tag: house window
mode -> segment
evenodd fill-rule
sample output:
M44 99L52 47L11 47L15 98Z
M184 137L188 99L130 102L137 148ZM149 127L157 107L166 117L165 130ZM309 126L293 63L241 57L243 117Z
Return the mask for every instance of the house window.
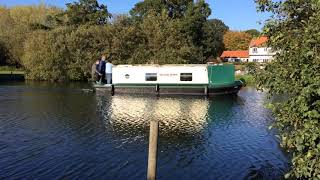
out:
M255 53L259 52L258 51L258 49L257 48L253 48L252 52Z
M180 81L192 81L192 73L180 73Z
M145 81L157 81L157 73L146 73L145 76Z

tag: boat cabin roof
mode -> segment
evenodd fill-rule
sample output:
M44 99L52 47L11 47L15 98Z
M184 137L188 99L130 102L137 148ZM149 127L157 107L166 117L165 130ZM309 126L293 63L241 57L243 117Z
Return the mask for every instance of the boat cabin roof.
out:
M208 65L206 64L166 64L162 65L156 64L138 64L134 65L117 65L117 67L178 67L176 66L181 67L205 67Z

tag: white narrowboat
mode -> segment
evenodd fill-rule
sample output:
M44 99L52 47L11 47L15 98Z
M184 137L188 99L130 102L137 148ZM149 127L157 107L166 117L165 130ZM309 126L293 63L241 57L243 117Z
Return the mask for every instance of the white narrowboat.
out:
M180 94L203 95L232 94L237 93L244 84L243 82L235 79L235 72L234 65L228 64L190 64L186 65L118 65L113 67L112 80L112 86L107 86L95 85L96 88L109 87L113 93L145 93L168 94Z

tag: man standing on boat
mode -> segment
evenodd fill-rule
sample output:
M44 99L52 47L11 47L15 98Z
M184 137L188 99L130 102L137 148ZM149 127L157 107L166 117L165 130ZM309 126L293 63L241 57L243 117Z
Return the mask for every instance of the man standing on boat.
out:
M112 65L111 60L108 60L106 64L105 69L106 76L107 84L112 84L112 71L113 63Z
M107 56L103 55L99 64L99 72L101 75L100 83L104 83L105 81L105 76L106 74L105 75L106 71L105 73L106 67L106 63L105 59L106 61L106 57Z
M99 83L100 79L101 79L101 75L99 71L99 68L100 60L97 60L92 66L92 81L98 83Z

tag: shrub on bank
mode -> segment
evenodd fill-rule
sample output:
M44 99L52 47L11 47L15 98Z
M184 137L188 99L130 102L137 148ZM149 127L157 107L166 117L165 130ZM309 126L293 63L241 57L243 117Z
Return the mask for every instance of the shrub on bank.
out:
M299 0L273 1L258 0L260 10L265 11L269 11L275 14L271 20L265 25L265 33L270 37L269 44L277 53L274 60L265 67L265 69L258 73L256 77L258 85L261 89L268 89L269 95L278 94L286 94L289 98L281 103L271 105L276 118L275 124L281 135L281 144L292 156L292 169L286 176L286 178L297 179L320 179L320 53L319 49L320 39L320 5L319 0Z
M247 84L245 85L255 85L256 83L255 77L254 76L249 74L244 74L246 75L237 75L236 78L238 80L240 80L245 81L243 82Z

